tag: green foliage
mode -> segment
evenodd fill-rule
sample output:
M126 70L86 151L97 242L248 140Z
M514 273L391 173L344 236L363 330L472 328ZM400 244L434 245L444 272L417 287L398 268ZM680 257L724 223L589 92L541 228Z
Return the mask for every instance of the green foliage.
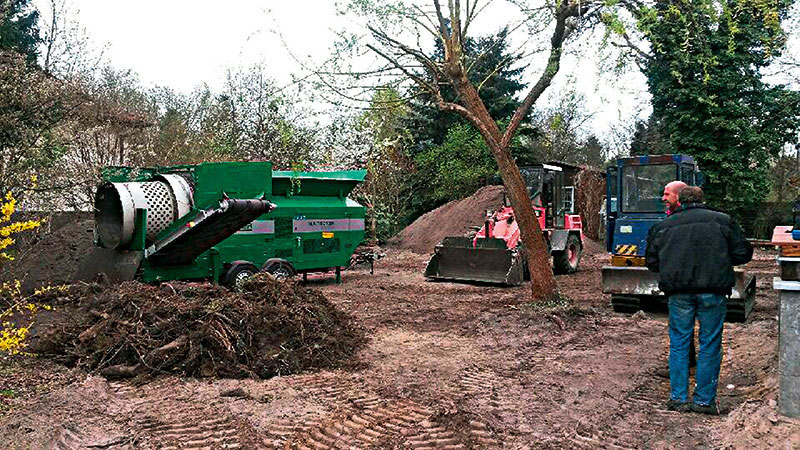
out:
M519 138L520 146L514 149L514 153L517 160L521 165L538 163L550 161L560 161L578 165L585 165L602 168L607 160L608 153L597 137L593 135L583 135L579 132L592 115L586 112L585 97L573 90L569 89L560 94L551 107L539 110L532 119L532 129Z
M800 95L782 86L770 86L762 80L761 71L784 49L785 35L780 25L791 5L791 1L761 2L739 0L726 2L681 0L674 2L657 2L653 12L640 15L639 25L651 42L654 53L645 70L653 100L655 125L665 138L668 152L692 154L698 160L709 181L705 188L708 199L713 203L728 200L755 202L762 200L769 190L768 182L771 159L778 155L785 144L796 142L800 116Z
M367 220L371 223L368 228L372 230L372 240L382 242L399 232L407 223L410 193L408 185L411 162L407 154L410 132L404 125L409 110L408 105L396 90L391 88L383 88L376 91L371 101L370 108L359 117L353 129L345 130L350 135L361 135L367 146L362 164L367 168L367 180L354 191L353 196L367 206Z
M39 12L30 4L30 0L1 0L0 5L0 50L11 51L24 55L29 64L35 64L38 57L38 46L41 41L38 25Z
M426 211L449 201L470 195L485 182L486 178L496 173L497 166L481 135L471 125L457 124L448 131L446 138L441 145L430 147L415 157L417 172L415 178L418 182L413 189L427 194L414 199L427 202L415 206L422 210Z
M63 139L56 133L56 126L67 116L78 101L68 84L58 82L47 76L34 66L27 63L24 56L13 53L3 53L4 60L0 65L0 158L3 162L3 169L0 173L0 188L3 192L10 191L19 196L29 185L29 180L36 170L52 167L63 155L65 151Z
M631 144L630 151L630 156L641 155L664 154L669 152L664 136L659 124L655 121L653 115L646 121L637 121L635 125L635 129Z

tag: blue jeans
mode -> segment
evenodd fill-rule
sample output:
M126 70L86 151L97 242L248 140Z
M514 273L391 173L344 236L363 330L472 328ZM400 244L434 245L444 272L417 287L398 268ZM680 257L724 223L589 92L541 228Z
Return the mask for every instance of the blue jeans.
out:
M694 403L700 405L708 405L715 402L722 355L721 344L723 325L727 307L725 296L716 294L674 294L669 297L669 328L670 346L669 363L671 399L680 402L688 402L689 347L693 334L695 320L700 321L699 336L699 350L697 354L696 385L693 394Z

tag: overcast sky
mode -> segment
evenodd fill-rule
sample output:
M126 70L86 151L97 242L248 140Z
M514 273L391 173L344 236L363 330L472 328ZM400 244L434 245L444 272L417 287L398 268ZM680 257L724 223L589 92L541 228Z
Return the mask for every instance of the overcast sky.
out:
M71 7L78 10L78 18L97 47L107 46L106 55L115 67L136 72L144 86L162 85L187 93L204 83L216 90L221 89L227 68L247 67L257 62L263 62L269 75L280 85L289 83L292 74L300 74L302 69L289 54L287 47L295 56L305 60L323 61L336 37L332 30L348 26L347 20L336 15L335 0L238 0L226 2L207 0L74 0ZM608 143L613 127L634 117L645 117L650 113L649 100L643 75L633 71L620 79L597 75L597 61L592 53L584 53L580 59L568 56L547 98L540 99L536 106L541 107L552 101L570 79L576 80L575 87L587 97L587 107L594 115L589 125L590 129ZM489 33L508 21L499 5L483 24L482 32ZM524 78L529 84L538 77L541 67L535 67ZM49 8L49 0L33 0L45 16Z

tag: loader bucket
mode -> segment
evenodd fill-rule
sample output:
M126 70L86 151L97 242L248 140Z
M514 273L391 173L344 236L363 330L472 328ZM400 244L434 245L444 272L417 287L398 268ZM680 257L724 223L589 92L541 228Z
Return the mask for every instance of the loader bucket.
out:
M649 303L666 303L666 298L658 287L658 274L650 271L644 267L627 267L605 266L602 270L602 292L608 294L612 294L612 305L617 312L632 312L642 307L644 302ZM726 322L745 322L753 307L755 299L755 276L747 273L742 268L734 268L734 276L735 284L727 302Z
M645 267L604 266L602 269L602 293L611 294L653 296L663 295L658 286L658 273L651 272Z
M521 284L524 277L523 262L518 251L507 249L505 241L498 239L478 239L478 246L473 248L473 239L466 237L446 237L434 250L434 254L427 266L424 275L428 279L480 282L515 286Z

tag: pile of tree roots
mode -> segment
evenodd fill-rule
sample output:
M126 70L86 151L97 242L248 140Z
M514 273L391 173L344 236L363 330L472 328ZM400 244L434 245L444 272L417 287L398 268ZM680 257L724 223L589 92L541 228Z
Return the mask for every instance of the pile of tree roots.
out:
M165 372L191 376L254 377L264 378L295 373L312 368L333 368L351 364L353 355L365 341L364 333L349 316L336 308L320 292L302 287L291 281L279 281L266 274L259 274L244 283L238 293L218 286L175 282L153 286L130 282L108 287L97 285L72 285L65 289L49 291L34 298L35 302L54 306L54 310L41 318L36 335L30 346L31 352L53 355L67 362L108 377L130 377L142 374Z

